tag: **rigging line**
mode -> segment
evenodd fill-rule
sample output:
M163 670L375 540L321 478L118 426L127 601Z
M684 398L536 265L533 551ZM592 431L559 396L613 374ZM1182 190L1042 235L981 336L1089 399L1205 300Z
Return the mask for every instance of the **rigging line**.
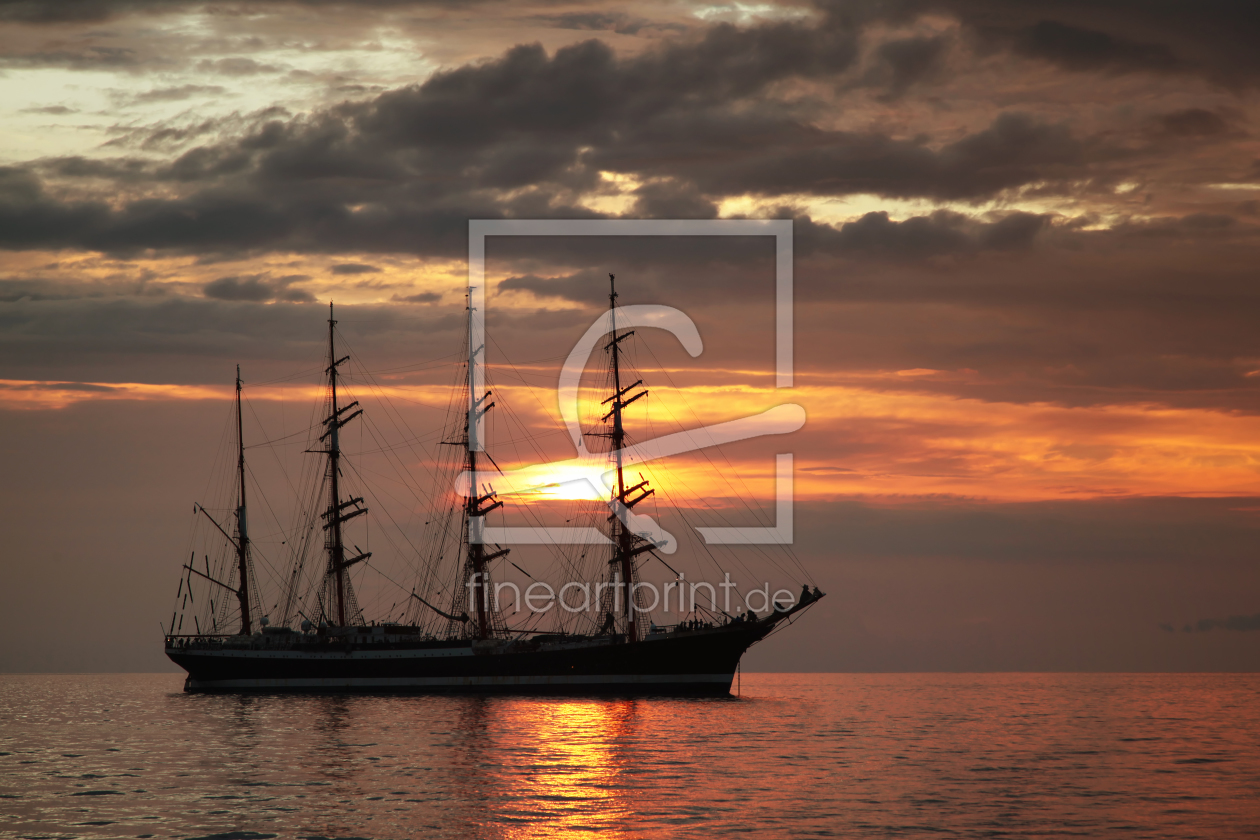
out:
M247 445L244 448L248 450L263 447L267 447L300 435L309 435L309 429L303 429L278 438L266 440L260 442ZM255 419L257 420L256 414Z
M225 414L225 420L210 472L205 486L201 498L216 498L219 494L210 494L211 487L217 484L222 486L224 473L231 460L228 456L228 441L234 433L234 406Z
M435 432L422 437L392 445L386 445L382 442L377 449L355 451L355 452L346 451L347 456L357 457L394 452L405 448L409 448L412 444L428 442L431 439L439 436L439 432Z
M673 495L685 495L694 502L703 504L703 500L693 491L685 479L680 475L673 475L670 480L681 488L682 492ZM781 565L760 546L749 546L764 558L778 571L786 576L790 576L790 572ZM744 573L753 576L753 569L740 557L728 548L724 553L732 563L736 563ZM723 565L714 554L707 542L700 540L698 543L717 571L724 571ZM679 505L674 508L677 516L681 519L688 529L694 532L697 528L692 519ZM643 464L642 467L660 484L660 479L651 465ZM705 510L702 506L693 510Z
M497 352L501 355L516 374L518 378L538 403L548 420L558 425L560 420L554 416L551 411L542 400L537 397L534 387L527 382L525 380L516 366L507 355L491 334L487 333L487 337L494 346Z
M295 499L301 500L302 496L294 485L288 471L280 460L278 454L272 449L272 455L280 472L284 477ZM280 521L265 494L261 494L261 487L259 487L260 493L263 500L277 525L283 534L285 531ZM251 415L257 425L261 428L262 426L261 421L251 403L247 398L243 402L249 407ZM305 431L309 437L314 427L308 427ZM252 467L250 470L252 476ZM294 434L300 434L300 432Z
M301 371L273 379L250 383L249 385L243 385L243 388L255 388L266 385L275 384L309 376L315 373L321 372L321 368L314 368Z
M522 504L515 507L527 520L540 527L544 526L541 515L534 511L529 504ZM510 401L506 400L501 402L505 411L505 417L510 423L514 423L523 430L528 430L526 426L514 409ZM548 546L548 553L553 554L553 560L563 556L563 550L557 546ZM548 458L535 444L534 448L535 453L541 462L545 462ZM523 439L533 442L532 438L527 437Z
M384 392L385 387L374 381L354 375L344 375L340 381L347 384L353 383L358 384L363 384L376 387L379 391ZM406 402L436 411L442 410L441 406L396 394L396 398ZM417 390L421 389L408 386L391 385L390 388L396 391ZM378 398L385 399L383 392Z
M279 573L269 558L257 546L260 540L255 538L249 540L251 549L251 559L260 558L273 583L279 579ZM246 473L253 483L255 489L254 498L257 499L261 498L276 525L280 527L278 519L275 514L266 495L262 491L262 486L255 475L251 466L247 463L245 467ZM278 534L288 536L282 528ZM261 539L265 540L266 536Z
M387 455L405 446L411 451L411 455L422 465L425 460L415 449L415 444L421 440L410 427L406 429L411 438L397 446L388 445L387 439L383 431L369 414L364 413L362 427L360 427L360 441L359 452L351 453L356 457L361 457L365 455ZM362 443L363 430L365 427L375 446L375 450L364 450ZM394 431L403 432L389 412L388 399L381 396L381 400L386 409L386 415L393 423ZM348 397L355 397L351 389L347 388ZM422 490L417 497L425 495ZM373 386L369 384L369 390ZM387 457L387 461L392 459Z
M723 565L714 554L709 545L702 540L698 543L715 571L726 571ZM672 495L686 495L690 498L694 498L687 482L681 475L674 475L669 482L679 487L681 492ZM696 527L689 516L684 512L681 506L674 506L675 512L689 532L694 532ZM728 552L729 559L736 564L743 573L753 576L751 568L737 555L732 552ZM651 464L640 464L659 485L664 483ZM649 414L648 424L652 434L656 434L655 425ZM786 574L785 570L771 558L767 558L776 569ZM701 559L693 544L691 550L693 555L697 560ZM659 517L659 503L656 509Z
M661 371L682 402L698 423L702 422L681 390L666 370ZM751 492L743 478L720 447L715 447L722 458L740 483L747 494L752 497ZM781 545L781 549L793 562L799 572L805 574L808 578L808 573L803 564L790 545ZM706 460L717 474L721 476L731 489L736 491L723 471L719 470L708 453L707 448L697 450ZM748 503L746 497L741 497L737 491L732 494L744 507L746 511L759 518L759 516ZM662 406L681 430L681 425L667 404ZM659 367L664 367L650 346L645 347Z
M539 463L545 463L550 459L537 443L539 438L561 434L565 434L565 430L559 429L535 435L530 434L531 427L525 423L513 406L512 401L501 394L499 400L504 410L504 416L509 429L513 423L518 427L522 434L521 438L512 438L500 445L513 445L522 441L530 443L532 450ZM537 397L530 388L531 396ZM492 384L487 376L488 384ZM517 452L519 459L519 450L513 450Z
M394 519L387 506L380 501L376 491L365 489L369 486L364 480L359 468L353 464L349 464L352 473L359 479L360 485L364 489L360 491L372 497L374 503L373 508L381 510L389 519L391 524L396 528L413 552L419 551L407 536L405 531ZM395 502L400 502L390 494L386 494ZM374 515L368 518L375 518Z
M414 457L423 464L424 459L420 457L411 441L419 442L422 436L417 435L390 400L384 388L369 373L367 384L370 389L375 389L378 395L378 399L384 408L387 416L397 432L401 434L405 430L410 439L406 444ZM354 350L347 341L346 345L348 349ZM385 446L381 441L377 440L378 446ZM357 359L352 364L358 367ZM427 497L422 490L420 495Z
M365 369L367 373L371 375L441 368L452 363L443 360L462 358L462 351L457 351L425 360L395 367L371 370Z
M712 509L705 506L705 499L691 489L690 485L679 475L672 478L685 490L688 497L693 503L690 509L695 513L706 511L713 513ZM748 546L753 552L759 555L783 575L793 577L795 572L785 567L770 553L765 550L765 546L753 544ZM724 554L748 574L752 575L752 570L739 555L724 546ZM692 519L679 506L675 511L692 530L696 529ZM705 551L720 571L722 567L706 542L701 542ZM747 507L746 508L759 522L762 518L762 514ZM798 561L796 571L809 577L808 572L802 568ZM652 467L644 465L650 474L656 475Z
M399 482L408 488L416 499L425 503L429 503L432 497L417 485L411 484L414 480L406 470L406 465L400 464L398 459L389 457L396 450L386 446L383 440L383 435L373 420L367 418L363 425L379 448L373 451L356 453L360 457L365 454L380 454L385 456L384 460L389 463L397 475ZM411 453L419 463L423 464L424 459L412 449ZM403 471L399 472L400 466Z

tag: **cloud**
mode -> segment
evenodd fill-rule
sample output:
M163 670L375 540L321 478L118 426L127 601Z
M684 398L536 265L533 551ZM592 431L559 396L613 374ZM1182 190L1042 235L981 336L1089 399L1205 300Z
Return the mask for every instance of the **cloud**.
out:
M215 300L237 302L264 302L273 300L287 302L310 302L315 300L314 296L306 290L289 287L292 283L309 278L304 275L290 275L273 279L261 274L245 276L227 276L219 278L204 285L202 291L205 297Z
M639 35L648 30L657 33L685 31L681 25L655 22L645 18L631 16L624 13L614 13L590 11L531 16L530 20L540 25L562 29L589 31L607 31L623 35Z
M942 210L928 217L915 217L899 223L891 221L886 211L876 211L867 214L857 221L844 224L834 239L839 250L850 252L865 252L906 259L916 259L929 255L964 251L973 245L972 241L961 228L961 218Z
M227 76L240 77L283 72L285 68L278 65L262 63L250 58L242 56L233 56L219 59L205 59L198 62L197 69L204 73L216 73Z
M637 188L634 192L637 198L629 215L641 218L681 219L712 219L718 216L718 206L709 198L700 194L693 185L671 179L663 181L652 181Z
M1049 223L1049 216L1016 211L986 222L954 212L941 210L924 216L911 217L899 222L892 220L886 211L873 211L852 222L845 223L838 228L817 224L807 218L799 219L798 252L804 254L826 253L841 256L865 256L911 261L939 255L972 253L984 250L1026 249Z
M380 273L381 269L372 265L360 263L344 263L334 265L330 272L335 275L354 275L368 273Z
M212 299L230 301L252 301L256 302L269 300L274 297L275 291L270 285L262 282L259 276L243 278L235 276L226 276L206 284L203 288L203 294L207 297Z
M619 61L602 43L586 42L548 56L538 46L515 48L499 60L440 74L423 85L392 91L371 100L289 120L258 114L241 137L191 149L150 176L189 185L183 196L121 200L114 208L92 207L90 225L69 223L85 209L39 192L48 217L58 218L57 230L41 230L37 216L1 240L8 247L39 247L54 241L120 253L146 248L181 251L272 249L390 251L451 255L462 249L464 219L520 215L580 218L600 215L571 203L577 191L592 189L603 169L647 179L638 192L638 212L701 217L713 215L715 198L732 195L797 193L833 196L857 193L941 199L980 199L1023 184L1088 179L1097 143L1075 137L1068 128L1016 113L1000 113L989 126L938 148L881 134L823 130L765 109L739 107L728 97L754 93L774 79L847 66L847 36L776 26L750 32L717 26L684 62L679 46ZM141 142L148 148L219 128L209 125L151 131ZM702 72L692 65L710 53L713 65Z
M391 301L403 303L433 303L441 300L441 295L434 292L422 292L404 296L396 294L391 297Z
M886 99L893 100L901 97L914 85L928 80L942 71L949 42L945 36L931 36L899 39L882 43L875 50L876 66L867 72L866 83L871 84L881 84L887 87Z
M131 13L148 14L177 13L201 5L200 0L0 0L0 21L8 21L39 24L60 24L70 22L97 22L109 20ZM419 7L466 7L467 3L454 0L359 0L358 6L387 9L412 6ZM313 7L335 7L343 5L342 0L259 0L254 7L299 5Z
M1252 615L1233 615L1223 619L1215 618L1201 619L1194 624L1194 629L1200 632L1205 632L1218 629L1243 632L1254 631L1260 631L1260 613Z
M596 304L607 297L607 273L595 269L591 269L563 276L544 277L533 274L508 277L498 283L496 288L499 293L519 291L527 291L540 298L552 297L590 304Z
M1103 70L1111 72L1157 71L1166 72L1179 69L1179 62L1169 47L1163 44L1140 43L1099 31L1081 28L1051 20L1044 20L1015 32L1014 44L1016 52L1026 56L1043 59L1070 70Z
M20 53L13 52L0 56L0 66L32 68L45 67L64 67L76 70L115 70L134 69L147 62L137 51L127 47L86 45L77 49L39 50Z
M1178 137L1208 137L1226 134L1230 129L1229 122L1218 113L1202 108L1187 108L1158 116L1156 122L1165 134Z
M150 8L160 5L160 0L139 0L135 3L124 0L4 0L0 5L0 20L34 23L61 23L69 21L102 21L131 10Z
M681 143L671 144L666 138L654 137L655 151L632 132L621 145L591 152L604 169L631 171L631 161L641 174L689 180L709 196L752 194L771 196L790 193L832 196L865 193L897 198L980 199L1021 185L1089 178L1091 142L1074 136L1066 126L1044 123L1025 113L1000 113L987 128L936 149L924 143L871 132L827 131L785 120L750 114L700 114L684 120L690 140L709 150L705 156L684 155Z
M157 88L135 94L125 94L122 98L132 103L143 103L181 101L197 97L211 95L222 95L228 91L223 86L211 85L185 84L179 86L163 88Z
M53 115L65 115L78 113L78 109L72 108L62 105L49 105L51 106L34 107L22 109L20 113L39 113Z
M960 21L985 48L997 47L1074 72L1108 75L1139 74L1165 77L1171 75L1197 76L1228 87L1252 86L1260 82L1260 58L1253 47L1260 35L1260 19L1247 4L1224 0L1203 0L1189 14L1184 6L1173 3L1151 3L1140 0L1104 0L1094 3L1054 0L1016 5L995 0L903 0L869 9L872 16L899 21L912 20L923 14L947 15Z

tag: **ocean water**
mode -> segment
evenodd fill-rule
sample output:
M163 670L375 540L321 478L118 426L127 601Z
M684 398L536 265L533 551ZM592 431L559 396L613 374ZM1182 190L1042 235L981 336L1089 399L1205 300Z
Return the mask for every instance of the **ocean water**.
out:
M1260 834L1260 675L744 675L739 699L538 699L509 697L207 696L182 694L180 675L0 676L0 837L348 838L1001 837L1254 837Z

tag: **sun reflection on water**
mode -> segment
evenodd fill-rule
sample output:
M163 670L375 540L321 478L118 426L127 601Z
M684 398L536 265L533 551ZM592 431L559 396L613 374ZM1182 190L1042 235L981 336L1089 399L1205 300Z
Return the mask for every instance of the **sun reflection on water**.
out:
M578 699L545 703L519 701L506 705L500 719L523 762L503 818L523 820L504 834L513 839L589 837L595 831L602 837L619 838L630 836L626 828L634 809L631 793L628 789L626 743L632 731L636 709L634 701L611 702Z

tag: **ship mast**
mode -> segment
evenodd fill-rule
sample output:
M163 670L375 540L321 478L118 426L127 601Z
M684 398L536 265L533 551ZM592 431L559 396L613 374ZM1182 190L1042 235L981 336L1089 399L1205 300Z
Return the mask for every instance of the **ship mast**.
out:
M487 600L491 589L487 572L488 562L508 554L509 550L505 548L488 554L481 539L485 514L503 505L491 489L483 495L475 480L479 452L484 448L478 434L479 422L496 403L484 404L492 392L488 390L479 399L476 395L477 381L475 375L477 355L484 350L484 345L475 348L474 312L472 286L468 291L468 354L467 377L468 407L465 420L466 455L465 468L472 478L464 508L467 538L467 554L465 569L471 573L469 582L475 599L475 638L484 640L491 635L492 622L487 609Z
M612 408L603 420L612 419L613 427L609 434L616 465L616 497L613 505L612 534L616 547L612 564L619 568L619 587L624 594L624 617L627 642L638 641L638 624L635 612L634 557L653 547L650 543L636 547L634 543L639 539L629 530L623 518L628 518L628 510L655 491L646 490L632 501L627 502L628 495L644 488L648 482L644 481L630 488L626 487L624 469L625 432L623 422L623 408L647 394L645 390L627 399L626 394L642 383L641 379L624 388L620 384L619 344L634 333L633 329L618 335L616 320L617 294L615 290L615 275L610 273L610 316L612 339L606 347L611 353L614 395L602 403L612 403Z
M343 417L344 413L358 406L357 400L344 407L338 407L337 380L337 368L350 359L348 355L337 359L335 347L335 326L337 322L333 316L333 305L330 301L329 334L329 365L326 371L329 377L330 413L324 422L328 429L321 438L329 440L324 454L328 456L329 506L322 516L325 520L325 547L328 555L327 576L331 585L327 587L332 601L332 613L338 626L346 626L348 613L354 618L353 595L347 575L348 567L371 557L371 552L365 552L346 559L341 525L347 520L366 513L362 497L356 497L343 502L340 496L340 460L339 429L363 412L361 408Z
M238 503L236 511L237 519L237 538L236 543L238 562L239 589L237 593L239 601L241 620L240 635L251 635L251 621L249 595L249 540L247 530L244 445L243 439L242 404L242 383L239 364L237 365L236 388L236 416L238 436L238 472L239 478Z

